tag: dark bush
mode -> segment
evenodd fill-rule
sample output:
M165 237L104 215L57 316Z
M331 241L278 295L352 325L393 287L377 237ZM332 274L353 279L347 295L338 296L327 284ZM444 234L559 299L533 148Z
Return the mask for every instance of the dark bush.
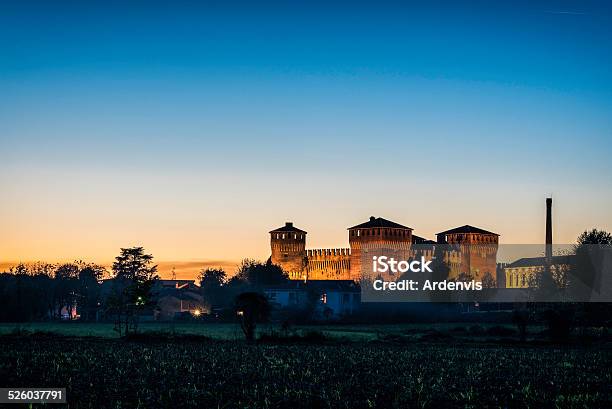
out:
M419 338L420 341L429 342L446 341L452 338L452 336L446 333L441 332L436 330L428 330L427 332L420 337Z
M550 309L544 312L543 316L547 327L547 332L551 340L557 342L562 342L568 340L572 329L572 317L570 312Z
M171 341L194 342L208 342L212 340L211 338L206 336L193 334L179 334L163 331L144 331L146 332L131 333L122 337L123 340L137 342L148 342Z
M508 327L502 326L494 326L487 329L486 333L491 336L506 337L512 336L516 334L516 330L513 329Z
M309 331L302 334L295 333L290 335L281 334L275 331L262 334L257 341L260 343L269 343L273 344L277 343L288 344L300 343L311 344L319 344L329 342L330 340L325 334L319 331Z

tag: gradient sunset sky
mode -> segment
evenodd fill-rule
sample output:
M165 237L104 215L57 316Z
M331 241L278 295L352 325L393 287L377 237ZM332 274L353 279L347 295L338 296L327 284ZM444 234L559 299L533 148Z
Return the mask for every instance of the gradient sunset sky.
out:
M612 229L612 3L604 1L540 2L428 2L427 6L414 3L318 2L239 3L153 2L50 2L6 1L0 7L0 268L18 261L69 261L74 259L110 263L121 247L140 245L155 256L165 276L174 264L182 277L192 276L204 265L231 266L244 257L266 259L270 253L268 231L290 220L308 232L308 248L348 246L346 228L376 215L413 227L416 235L434 238L434 233L468 223L501 234L501 243L541 243L544 238L544 197L554 197L555 242L570 243L586 228Z

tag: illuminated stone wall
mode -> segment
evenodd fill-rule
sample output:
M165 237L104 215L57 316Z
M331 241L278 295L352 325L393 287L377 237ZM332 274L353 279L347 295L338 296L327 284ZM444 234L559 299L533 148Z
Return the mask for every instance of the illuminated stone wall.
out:
M481 281L488 272L497 286L497 262L498 236L494 234L470 233L446 234L446 240L448 247L445 252L444 261L449 267L449 279L457 279L463 272L475 280Z
M291 279L302 279L303 272L306 264L306 249L305 251L306 236L306 232L294 232L290 231L284 232L271 232L271 262L281 267L284 271L288 273Z
M379 228L363 228L349 229L349 242L351 251L350 278L358 282L364 276L372 273L371 261L373 256L380 256L385 255L389 257L393 257L397 260L405 260L409 259L411 255L410 250L412 238L412 233L411 229L390 228L381 227Z
M350 249L346 248L338 249L318 249L306 250L307 263L306 270L307 279L312 280L347 280L351 279L350 272Z

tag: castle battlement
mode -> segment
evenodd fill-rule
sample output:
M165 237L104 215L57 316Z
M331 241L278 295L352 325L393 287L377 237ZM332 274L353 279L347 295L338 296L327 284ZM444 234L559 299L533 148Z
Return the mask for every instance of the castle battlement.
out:
M350 248L336 248L334 249L312 249L306 250L306 270L307 279L316 280L346 280L350 279L350 264L351 252Z
M443 251L443 260L450 268L449 277L454 278L463 271L477 277L486 272L495 273L498 234L467 225L442 232L437 234L437 243L412 234L413 229L382 218L371 217L368 221L348 228L349 248L306 249L306 238L307 232L294 226L292 222L286 222L285 225L269 232L271 241L271 262L282 267L293 280L358 280L370 270L372 256L383 255L391 256L398 260L420 257L433 258L436 245L448 246Z
M350 248L338 248L334 249L306 249L306 257L316 259L326 258L330 257L341 256L350 256L351 252L350 253Z

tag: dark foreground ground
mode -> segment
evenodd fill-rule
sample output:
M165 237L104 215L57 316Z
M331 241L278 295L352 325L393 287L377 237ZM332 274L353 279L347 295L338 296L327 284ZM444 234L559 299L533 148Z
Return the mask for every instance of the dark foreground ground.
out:
M612 408L612 350L604 345L584 347L497 345L488 344L404 343L369 342L345 343L323 341L321 343L247 345L238 341L225 341L190 338L132 340L43 336L2 336L0 340L0 379L3 387L67 387L70 408L196 408L311 408L315 407L346 408L392 407L399 408L543 407Z

